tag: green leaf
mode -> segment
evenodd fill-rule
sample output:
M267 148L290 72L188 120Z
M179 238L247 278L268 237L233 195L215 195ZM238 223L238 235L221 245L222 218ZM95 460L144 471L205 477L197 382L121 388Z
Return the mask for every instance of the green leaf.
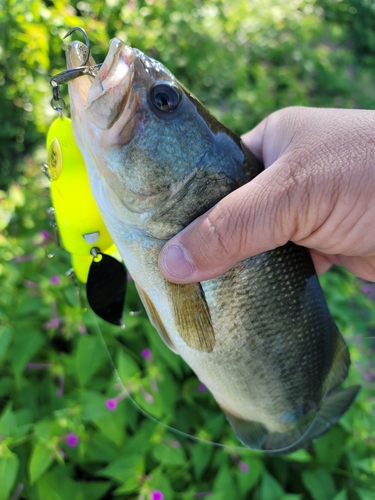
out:
M280 484L276 480L272 475L265 471L262 477L260 488L260 500L280 500L283 495L284 495L284 491Z
M244 472L239 469L237 473L237 478L240 489L243 494L250 491L256 484L261 476L264 469L264 465L262 461L254 457L245 458L241 461L248 466L248 471Z
M36 480L42 476L44 472L48 469L51 464L53 460L51 451L45 444L41 443L37 443L34 447L29 464L29 471L30 481L32 485Z
M34 356L44 344L46 340L44 336L39 331L32 328L24 330L18 329L14 333L14 338L11 351L12 366L16 375L20 375L26 367L27 362L31 360Z
M14 485L19 467L19 461L18 456L6 449L5 453L3 451L0 457L0 500L8 500L11 491Z
M357 487L356 492L361 500L373 500L374 498L374 491L372 490L373 491L366 490L362 488L358 488Z
M12 331L11 327L7 326L0 326L0 361L3 359L6 353L9 344L12 337Z
M133 358L123 351L119 351L116 362L116 367L121 380L123 384L127 383L131 377L140 374L140 369L138 365Z
M116 489L116 494L128 493L139 490L139 478L137 477L132 477L125 481L123 485Z
M117 447L121 446L124 440L125 434L125 415L121 411L117 410L113 412L108 411L99 417L94 419L93 418L93 423L101 430L102 434L112 441Z
M12 410L12 405L13 404L9 403L4 410L0 418L0 435L10 436L14 437L16 434L17 426L15 417Z
M109 463L116 459L118 455L118 451L117 447L114 447L112 442L107 437L100 433L94 433L91 439L88 444L85 444L88 458L97 462L101 462L103 461Z
M154 456L156 460L166 465L173 466L183 466L186 462L186 456L184 451L182 447L175 447L162 442L158 442L154 447L152 451Z
M82 391L80 399L82 406L81 414L83 420L91 421L95 419L100 417L108 412L105 405L105 399L102 395L97 393L93 391Z
M212 445L197 442L193 446L191 455L193 464L194 474L198 481L201 477L203 472L206 468L208 464L213 451Z
M71 479L68 468L64 467L55 467L52 470L43 475L36 483L38 490L40 500L85 500L80 485Z
M322 464L331 467L336 467L339 463L344 451L347 433L338 426L334 426L328 433L317 440L313 444L315 451L317 460Z
M336 493L334 482L330 474L324 469L319 468L309 471L304 471L302 474L302 479L303 483L311 495L314 500L332 500Z
M143 459L138 455L132 455L124 456L116 460L115 460L106 467L97 472L97 474L102 476L109 477L115 480L120 483L124 483L128 480L136 475L136 470L139 464Z
M281 497L280 496L280 500L303 500L303 498L302 494L286 494Z
M347 493L346 489L342 489L333 499L334 500L348 500Z
M300 449L290 454L285 457L285 460L290 461L292 461L302 463L307 463L312 461L313 457L306 450L302 449Z
M151 478L149 482L150 487L154 490L158 490L162 492L164 496L164 500L175 500L176 496L172 487L169 479L168 474L164 473L162 468L159 467L154 469L150 472Z
M89 482L80 482L80 487L82 491L84 499L95 500L101 500L105 498L105 494L111 487L111 482L95 481L91 481Z
M227 465L228 464L223 464L220 468L219 472L216 477L213 484L213 490L215 494L220 494L224 493L224 498L234 498L232 499L238 498L238 491L232 475Z
M83 387L89 382L91 378L101 365L104 363L105 355L102 344L98 338L86 335L79 338L78 344L75 357L75 373L80 386Z

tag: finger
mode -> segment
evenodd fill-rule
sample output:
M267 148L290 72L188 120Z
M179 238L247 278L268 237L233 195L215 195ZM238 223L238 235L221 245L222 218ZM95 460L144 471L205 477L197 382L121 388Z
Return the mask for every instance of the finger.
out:
M256 156L258 160L262 161L264 164L263 155L263 145L265 132L267 124L267 118L261 122L253 129L242 136L242 140L249 150Z
M337 264L338 264L346 268L350 272L356 276L365 280L375 282L375 256L361 257L352 257L341 255L337 256L337 257Z
M337 263L337 259L335 255L330 255L322 254L322 253L315 250L310 250L310 252L314 265L317 274L319 275L323 274L330 269L333 264Z

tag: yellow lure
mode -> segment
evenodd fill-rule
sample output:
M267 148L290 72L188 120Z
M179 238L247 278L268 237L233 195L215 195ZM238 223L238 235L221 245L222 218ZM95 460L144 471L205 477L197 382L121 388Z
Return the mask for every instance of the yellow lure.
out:
M48 167L47 174L51 182L51 194L52 202L55 212L55 217L62 245L72 256L72 267L77 277L81 282L86 283L90 266L94 257L89 253L93 247L99 248L102 253L111 254L116 252L117 250L101 216L91 192L89 181L83 157L74 139L71 120L65 117L59 117L52 124L47 135Z

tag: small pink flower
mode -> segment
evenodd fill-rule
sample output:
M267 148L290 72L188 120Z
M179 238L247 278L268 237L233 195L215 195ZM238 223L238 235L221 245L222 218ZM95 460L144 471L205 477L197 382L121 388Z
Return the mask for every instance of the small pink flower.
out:
M52 363L36 363L30 362L26 364L26 369L33 369L48 370L52 365Z
M247 464L244 462L240 462L239 465L240 470L245 473L248 472L249 468L248 464Z
M375 379L375 375L369 371L365 371L363 374L364 379L367 381L373 381Z
M198 391L203 393L204 392L208 391L207 390L207 387L202 383L201 382L198 386Z
M153 490L151 493L150 500L163 500L164 498L164 496L162 492L158 490Z
M45 242L49 241L51 237L51 233L49 231L45 230L41 230L40 232L39 230L39 233L43 239L44 243Z
M141 386L140 391L145 399L149 404L153 404L154 402L154 398L143 386L142 388Z
M112 399L108 399L105 404L108 410L113 411L115 411L117 407L117 402L116 398L110 398Z
M78 325L78 330L79 334L83 335L87 334L87 330L86 327L83 322L79 322Z
M58 328L60 325L60 318L54 317L56 318L53 318L47 322L43 324L43 326L45 329L52 328Z
M151 350L148 348L141 350L141 356L146 359L150 359L151 357Z
M60 277L57 275L55 275L50 278L50 280L51 284L56 285L58 285L60 282Z
M74 433L70 433L65 436L65 441L68 446L73 448L77 446L79 441L79 440L78 436Z

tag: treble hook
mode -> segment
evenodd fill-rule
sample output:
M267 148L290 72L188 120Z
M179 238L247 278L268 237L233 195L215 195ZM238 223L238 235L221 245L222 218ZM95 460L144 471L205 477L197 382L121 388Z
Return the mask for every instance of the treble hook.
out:
M85 44L87 48L87 54L85 62L81 65L83 66L86 66L89 60L90 54L90 42L87 34L83 28L77 26L72 28L68 31L68 33L62 38L65 39L69 36L74 32L76 31L80 31L83 35L85 39Z
M50 84L52 88L53 96L51 100L51 107L61 115L62 108L65 107L65 103L59 92L59 86L83 75L88 75L92 77L96 77L95 71L101 67L101 64L97 64L92 66L87 66L90 56L90 41L84 29L77 26L69 30L63 39L64 39L71 35L74 31L79 31L84 35L87 52L86 58L82 66L65 70L50 78ZM63 104L59 105L59 100Z

